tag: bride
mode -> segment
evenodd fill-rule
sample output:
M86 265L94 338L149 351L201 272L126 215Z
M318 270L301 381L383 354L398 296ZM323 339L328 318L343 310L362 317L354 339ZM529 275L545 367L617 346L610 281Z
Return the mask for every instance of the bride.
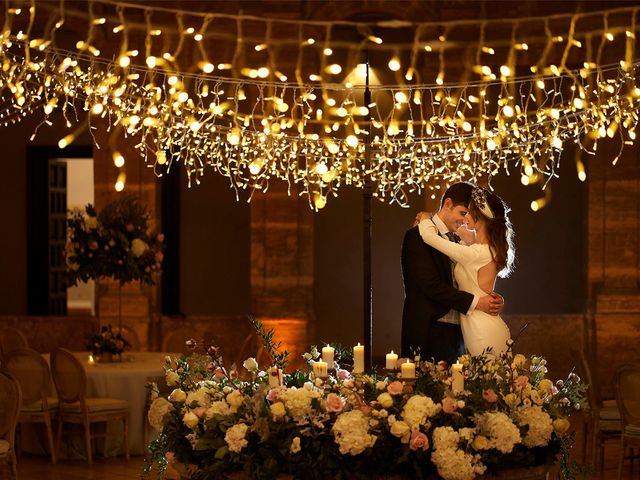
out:
M493 291L496 277L507 277L513 269L514 255L512 226L507 216L508 209L500 197L479 187L474 187L466 218L467 224L457 231L464 243L455 243L439 236L437 228L431 219L423 214L419 214L419 231L424 242L451 258L455 265L453 273L459 289L479 296L483 296ZM510 334L508 327L499 316L493 316L475 309L468 315L461 315L460 322L465 346L471 355L478 355L490 347L493 354L497 355L506 350Z

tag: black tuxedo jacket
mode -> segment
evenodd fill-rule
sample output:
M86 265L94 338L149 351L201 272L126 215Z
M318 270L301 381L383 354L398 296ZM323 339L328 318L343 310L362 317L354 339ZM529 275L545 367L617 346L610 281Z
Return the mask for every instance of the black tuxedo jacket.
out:
M419 346L422 359L427 360L433 358L437 361L441 360L454 361L461 352L462 340L460 326L436 321L452 309L466 314L472 304L474 296L470 293L457 290L453 287L451 261L448 257L422 241L417 225L406 232L401 253L401 260L405 294L402 323L402 355L411 358L411 350Z

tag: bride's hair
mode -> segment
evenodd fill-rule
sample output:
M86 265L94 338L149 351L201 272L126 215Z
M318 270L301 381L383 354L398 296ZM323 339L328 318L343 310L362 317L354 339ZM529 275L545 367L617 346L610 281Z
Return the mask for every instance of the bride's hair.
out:
M514 232L508 216L509 209L500 197L480 187L475 187L469 207L469 212L475 221L481 220L485 223L488 240L493 259L498 267L498 276L504 278L509 276L513 272L515 257L515 252L513 240Z

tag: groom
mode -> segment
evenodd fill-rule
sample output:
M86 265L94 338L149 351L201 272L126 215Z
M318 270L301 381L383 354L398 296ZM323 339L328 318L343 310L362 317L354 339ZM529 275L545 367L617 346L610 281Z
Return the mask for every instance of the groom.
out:
M500 314L503 304L502 296L492 293L481 298L455 288L452 273L453 266L451 260L445 255L423 242L416 225L405 233L402 249L401 258L405 295L402 324L402 357L413 358L412 351L419 347L422 360L445 360L451 364L465 351L460 326L459 313L467 314L476 309L492 315ZM441 236L454 241L454 232L464 223L473 188L470 183L460 182L449 187L442 197L440 209L432 218Z

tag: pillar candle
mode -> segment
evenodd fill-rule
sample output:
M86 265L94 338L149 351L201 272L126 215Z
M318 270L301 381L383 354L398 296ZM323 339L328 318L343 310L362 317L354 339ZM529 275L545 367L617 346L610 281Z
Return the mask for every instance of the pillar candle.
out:
M452 390L454 394L461 393L464 389L464 382L463 365L457 362L452 366Z
M386 369L389 370L395 370L396 368L396 364L398 359L398 355L393 352L393 349L390 353L386 354Z
M364 372L364 346L359 344L353 348L353 356L354 360L353 367L353 373L359 374Z
M407 362L402 364L401 365L401 377L407 379L414 379L415 377L415 364L410 362L408 359Z
M323 361L318 361L313 364L313 372L315 377L318 378L326 378L327 376L327 363Z
M93 355L89 355L88 360L88 365L93 365L91 366L95 365L95 361Z
M328 367L329 368L333 368L334 360L334 348L329 346L326 346L322 348L322 361L326 363Z
M267 370L268 374L269 387L275 387L283 385L282 370L276 367L272 367Z

